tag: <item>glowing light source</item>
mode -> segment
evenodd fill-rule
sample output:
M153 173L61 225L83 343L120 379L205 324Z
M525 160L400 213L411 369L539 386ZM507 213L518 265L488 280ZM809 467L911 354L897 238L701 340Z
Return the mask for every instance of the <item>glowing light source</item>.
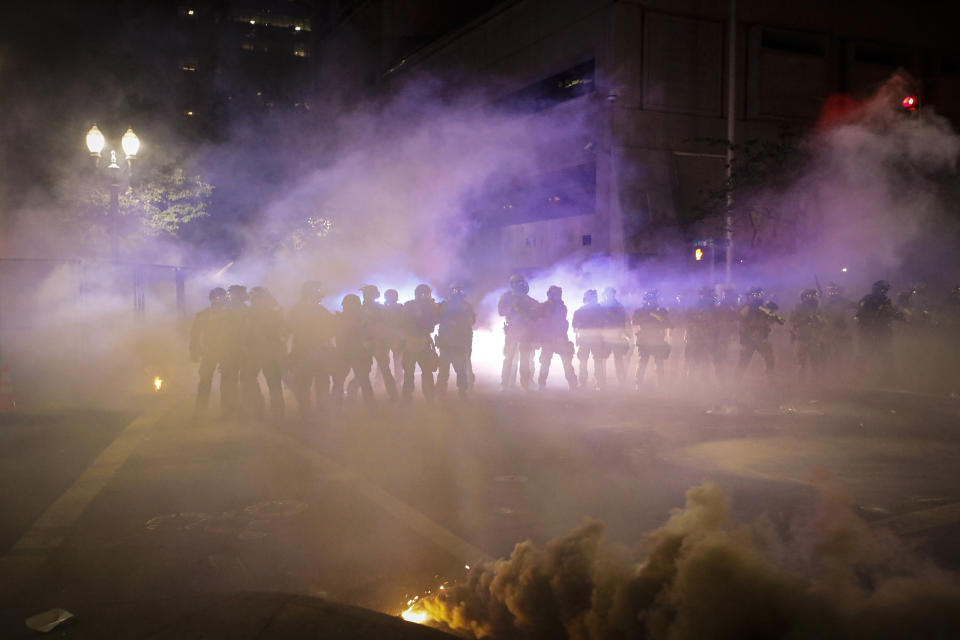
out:
M127 159L135 158L136 157L140 147L140 140L132 130L132 128L128 128L128 129L121 139L121 145L126 155Z
M901 103L903 108L911 111L916 109L917 105L917 97L909 95L904 97Z
M99 157L105 145L105 138L96 125L93 125L86 135L86 144L91 155Z
M164 382L164 380L158 376L156 376L153 382L154 388L156 392L161 392Z
M407 609L401 614L401 618L407 621L419 624L423 624L429 620L430 618L429 614L415 605Z
M297 26L293 29L298 32L302 30L302 27L298 26Z
M196 13L195 12L193 9L189 9L187 12L187 15L192 16Z
M704 253L702 249L699 247L697 247L694 252L694 256L696 261L701 261L703 257Z
M848 272L848 268L846 267L842 267L841 270L841 272L845 273Z

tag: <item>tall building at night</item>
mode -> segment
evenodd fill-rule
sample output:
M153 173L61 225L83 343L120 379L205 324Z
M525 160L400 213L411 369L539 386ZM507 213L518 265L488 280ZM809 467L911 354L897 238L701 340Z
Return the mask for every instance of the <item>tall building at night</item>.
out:
M955 38L956 8L937 2L740 0L736 3L735 36L730 48L730 2L683 0L515 0L466 3L460 14L441 17L437 7L454 4L428 0L346 0L328 4L324 39L336 60L319 71L344 68L355 93L400 86L420 72L450 78L450 84L470 90L470 84L496 87L490 100L534 119L563 110L591 114L591 140L578 140L550 165L502 190L493 190L477 212L500 251L501 263L516 268L540 268L568 255L611 254L635 263L687 244L703 234L723 235L710 225L702 201L705 193L723 188L726 176L726 146L729 109L728 87L733 86L735 141L774 140L786 129L801 133L815 125L829 96L867 97L900 68L916 79L916 92L924 105L956 120L960 118L960 53Z

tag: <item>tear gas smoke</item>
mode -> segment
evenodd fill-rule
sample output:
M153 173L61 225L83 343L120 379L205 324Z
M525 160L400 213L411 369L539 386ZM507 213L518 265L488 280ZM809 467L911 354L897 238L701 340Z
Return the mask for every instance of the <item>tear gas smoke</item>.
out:
M541 548L528 541L517 545L510 557L472 567L464 584L452 585L417 602L415 610L441 626L475 637L611 639L616 638L864 638L955 637L960 631L960 578L925 565L896 541L874 531L852 514L842 495L824 488L819 505L787 532L780 532L766 519L739 526L731 522L728 498L717 485L707 484L688 490L685 508L674 510L665 525L645 536L642 555L605 539L603 523L592 521Z

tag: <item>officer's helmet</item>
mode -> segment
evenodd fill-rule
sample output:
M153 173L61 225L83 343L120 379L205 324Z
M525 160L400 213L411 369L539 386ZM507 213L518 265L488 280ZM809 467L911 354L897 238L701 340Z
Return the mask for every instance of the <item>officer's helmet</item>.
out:
M555 285L553 285L548 288L547 293L547 299L553 301L560 301L562 298L562 288Z
M432 299L432 289L428 285L424 284L420 284L415 288L414 295L416 300L428 300Z
M463 285L455 282L450 284L448 292L450 298L455 299L459 299L465 297L465 289Z
M760 287L754 287L749 289L747 293L748 298L753 301L762 301L764 296L764 290Z
M834 282L828 282L825 288L826 295L830 297L835 297L841 295L843 291L843 288Z
M389 289L384 292L384 297L385 301L392 304L397 303L399 298L399 294L397 290L393 289Z
M227 296L226 290L221 287L216 287L209 292L209 299L211 303L220 303L224 302Z
M376 300L380 297L380 292L377 286L369 284L359 288L365 299Z
M644 301L650 304L655 304L659 302L659 297L660 295L658 289L653 289L646 291L643 297Z
M350 313L358 311L362 306L360 298L354 294L347 294L342 300L341 306L344 312Z
M878 280L872 285L872 289L873 293L878 294L886 295L889 291L891 287L890 283L885 280Z
M513 274L509 280L509 286L515 293L526 294L529 290L529 286L525 278L519 274Z
M616 289L612 287L608 286L603 289L601 298L605 302L611 302L615 301L616 297Z
M245 303L249 298L246 287L242 285L231 285L228 289L228 297L231 302L236 303Z
M589 304L598 302L598 295L596 290L590 289L585 292L582 299L584 304Z
M800 298L801 302L809 304L818 302L819 297L819 293L817 289L807 288L802 290L800 294Z

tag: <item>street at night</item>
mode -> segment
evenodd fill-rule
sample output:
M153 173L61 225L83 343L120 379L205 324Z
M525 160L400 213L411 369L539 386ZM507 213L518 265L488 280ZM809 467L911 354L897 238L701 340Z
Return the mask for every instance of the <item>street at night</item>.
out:
M0 42L0 638L273 639L461 638L499 640L887 640L960 638L960 3L945 0L376 0L26 0L4 4Z

